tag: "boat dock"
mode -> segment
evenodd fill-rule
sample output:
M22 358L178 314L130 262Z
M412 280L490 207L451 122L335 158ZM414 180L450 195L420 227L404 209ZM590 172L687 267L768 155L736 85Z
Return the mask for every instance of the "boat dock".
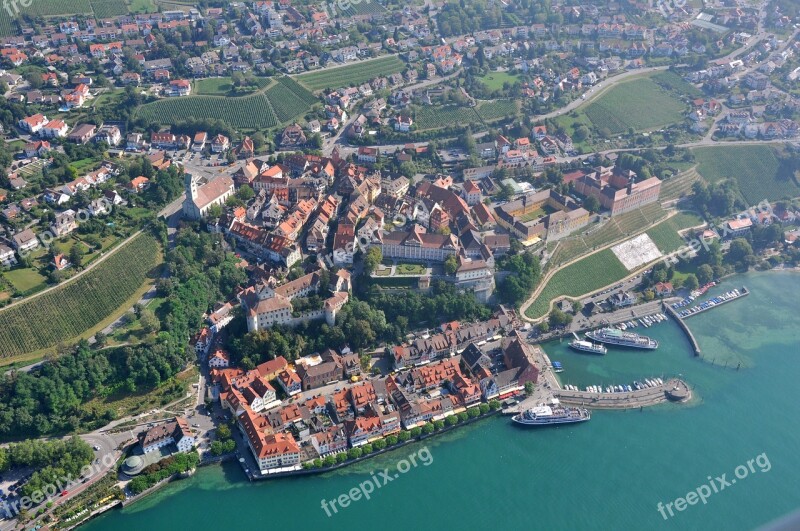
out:
M739 299L750 294L746 287L742 286L741 290L730 291L720 296L714 298L699 305L677 312L682 318L687 318L704 312L722 305Z

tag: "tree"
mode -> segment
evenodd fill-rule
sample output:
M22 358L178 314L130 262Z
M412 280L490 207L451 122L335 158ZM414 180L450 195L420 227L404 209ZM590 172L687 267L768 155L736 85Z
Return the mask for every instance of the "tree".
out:
M107 336L101 331L100 331L95 334L95 346L98 348L103 348L107 343Z
M696 276L699 284L704 285L710 282L714 278L714 274L713 270L711 266L707 264L703 264L697 268Z
M236 197L245 202L245 203L254 197L255 193L253 189L249 186L245 184L240 187L236 192Z
M364 265L364 269L367 274L372 274L383 259L381 250L378 246L374 246L369 248L363 259Z
M690 273L684 280L684 286L691 291L696 290L699 286L698 277Z
M455 274L458 268L458 261L454 254L447 257L444 263L444 267L446 274L451 276Z
M232 435L231 428L227 425L223 424L218 426L216 430L217 440L223 440L230 439Z
M527 397L533 394L534 390L534 386L532 382L526 382L524 386L524 390Z
M748 256L753 254L752 248L749 242L743 238L736 238L731 242L728 253L728 258L731 262L736 263L744 260Z
M75 268L81 267L83 262L83 253L80 243L76 243L70 250L69 255L69 260Z
M161 326L159 319L155 315L152 310L145 309L141 313L140 321L143 329L148 334L153 334L159 331Z
M422 433L426 435L433 433L435 429L435 427L433 423L429 422L422 426Z
M590 212L595 213L600 210L600 204L598 199L593 196L588 196L583 203L584 208Z

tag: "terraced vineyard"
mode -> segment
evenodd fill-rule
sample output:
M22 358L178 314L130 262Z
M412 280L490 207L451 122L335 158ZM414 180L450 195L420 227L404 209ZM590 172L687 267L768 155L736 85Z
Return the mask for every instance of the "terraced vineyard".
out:
M550 279L537 298L525 312L527 316L534 319L542 317L548 313L550 301L559 296L577 297L596 290L613 283L625 277L629 273L610 249L604 249L556 272Z
M519 111L517 102L513 100L494 100L496 101L482 102L476 109L477 114L485 121L492 121L516 115Z
M578 236L562 241L551 260L553 264L563 264L595 249L622 239L667 216L666 211L657 203L652 203L641 208L612 218L606 222L603 226L584 236Z
M101 19L124 15L129 12L129 7L124 0L90 0L92 10L96 18Z
M741 146L720 146L697 148L693 151L698 162L697 171L706 181L715 182L731 178L738 182L740 191L747 205L755 205L764 200L775 201L783 198L800 196L800 187L790 168L782 166L774 148L766 145L745 145Z
M277 82L286 87L308 105L312 105L319 103L319 99L312 93L299 84L292 78L287 76L277 78Z
M342 10L342 14L349 16L352 16L368 14L374 14L378 15L386 12L386 9L381 4L376 1L375 2L369 1L363 1L359 3L351 3L347 8Z
M556 272L536 299L526 311L526 315L531 318L539 318L547 313L550 301L561 296L578 297L612 284L627 276L630 272L625 268L609 247L580 260ZM702 220L694 214L681 212L657 224L646 232L663 254L669 254L679 249L685 243L677 232L682 230L702 224ZM613 219L603 229L603 234L597 236L591 235L599 242L601 237L605 239L604 243L609 244L617 240L614 235L625 235L625 232L614 232L620 231L620 227L632 226L636 220L653 220L662 213L666 214L657 203Z
M15 34L15 28L14 19L8 10L18 10L17 16L27 15L32 17L41 16L51 16L69 14L92 14L92 7L89 0L37 0L30 2L26 6L19 2L12 3L8 1L8 9L0 9L0 37L10 36Z
M157 241L148 234L141 234L126 244L111 256L83 275L48 292L0 311L0 357L8 358L51 347L59 343L74 339L110 316L140 288L155 266L160 263L161 255ZM36 322L47 326L34 326Z
M648 230L647 233L662 253L667 254L674 252L681 248L685 243L683 239L679 236L678 232L695 226L701 225L703 221L698 216L688 213L680 213Z
M363 61L344 66L326 69L299 75L294 78L311 91L317 91L328 88L335 88L359 85L374 78L400 72L405 68L405 63L396 56L389 56L371 60Z
M662 203L677 200L691 194L692 186L695 182L701 178L695 167L680 173L665 181L662 185L659 197Z
M454 105L449 105L445 106L425 106L417 113L414 119L418 130L437 129L449 126L471 124L479 121L477 114L473 108Z
M276 114L280 122L287 122L299 115L306 113L310 108L309 104L304 101L284 84L276 83L267 90L265 94Z
M624 133L630 128L639 131L649 130L681 122L687 106L675 96L661 87L650 78L639 78L630 81L626 81L614 87L594 101L586 109L585 114L596 128L600 130L607 128L612 134Z
M164 99L141 106L137 112L137 116L151 122L162 124L172 124L192 118L197 119L204 119L221 120L238 129L265 129L277 126L279 121L267 97L262 93L252 95L232 98L212 96L190 96Z

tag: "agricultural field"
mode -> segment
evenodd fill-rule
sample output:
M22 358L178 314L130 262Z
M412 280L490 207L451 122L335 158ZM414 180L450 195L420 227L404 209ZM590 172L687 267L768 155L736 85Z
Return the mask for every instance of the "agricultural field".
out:
M9 358L52 347L57 344L76 338L109 317L128 301L154 273L154 268L161 262L161 253L157 241L148 234L140 234L104 261L75 280L66 282L50 291L0 311L0 321L4 322L0 330L0 357ZM31 323L47 323L47 326L31 326Z
M297 81L312 91L317 91L328 88L337 88L361 84L374 78L400 72L405 68L405 63L396 56L389 56L376 59L357 62L347 65L334 67L294 76Z
M659 85L666 89L679 95L685 95L694 98L698 98L703 96L703 92L692 84L686 81L679 75L674 72L668 71L661 71L650 76L651 79Z
M307 90L290 77L286 76L277 78L277 82L287 88L307 104L312 105L319 103L320 101L316 96Z
M414 117L415 125L418 130L437 129L457 125L465 125L475 123L479 121L477 114L473 108L454 105L448 105L446 106L424 106Z
M649 229L647 234L663 254L668 254L676 251L682 247L685 242L677 232L700 225L704 222L698 216L688 213L680 213Z
M628 275L628 272L619 260L610 249L605 249L580 260L558 271L552 276L538 296L526 311L526 315L531 318L540 318L547 314L551 300L561 296L578 297L597 290L618 281Z
M341 13L348 16L353 16L369 14L370 15L378 15L386 12L386 8L377 1L362 0L364 1L350 3L347 9L342 9ZM332 8L336 4L331 4Z
M675 96L661 87L650 78L637 78L617 85L590 103L584 112L593 125L599 130L608 129L612 135L627 132L630 127L637 131L647 131L683 121L687 106Z
M697 172L695 166L664 181L661 187L659 199L663 202L671 201L680 199L690 194L692 190L692 185L701 178Z
M275 111L279 120L285 123L300 115L304 114L310 110L310 106L284 84L276 83L265 92L265 95L270 102L272 107Z
M776 201L783 198L800 196L800 186L790 169L783 167L774 148L766 145L747 145L743 146L719 146L698 148L693 151L698 162L697 171L707 182L716 182L731 178L738 182L740 192L747 205L755 205L764 200Z
M251 130L260 129L267 129L278 125L278 119L275 112L266 96L261 93L240 97L190 96L164 99L143 105L137 111L137 116L151 122L162 124L173 124L190 118L201 119L222 120L237 129Z
M113 17L127 14L129 11L129 5L123 0L90 0L92 10L96 18L100 19Z
M508 72L489 72L489 73L477 79L490 90L497 90L502 89L505 83L509 83L511 85L519 81L519 76L507 73Z
M494 100L496 101L482 102L476 107L476 112L481 119L488 122L516 115L519 111L518 104L515 100Z

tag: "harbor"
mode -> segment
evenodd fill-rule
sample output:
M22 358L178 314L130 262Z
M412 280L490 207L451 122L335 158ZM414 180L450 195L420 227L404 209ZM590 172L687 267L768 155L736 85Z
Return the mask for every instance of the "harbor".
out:
M670 401L685 402L691 398L691 391L688 386L682 379L676 378L663 379L658 377L638 379L631 384L604 385L588 386L582 390L571 384L562 384L556 375L556 365L542 349L536 349L540 359L536 362L543 369L540 375L540 381L531 395L516 403L507 403L501 412L505 415L517 415L527 410L546 405L556 405L560 404L583 407L591 409L634 409L652 406ZM562 368L559 362L557 368Z

